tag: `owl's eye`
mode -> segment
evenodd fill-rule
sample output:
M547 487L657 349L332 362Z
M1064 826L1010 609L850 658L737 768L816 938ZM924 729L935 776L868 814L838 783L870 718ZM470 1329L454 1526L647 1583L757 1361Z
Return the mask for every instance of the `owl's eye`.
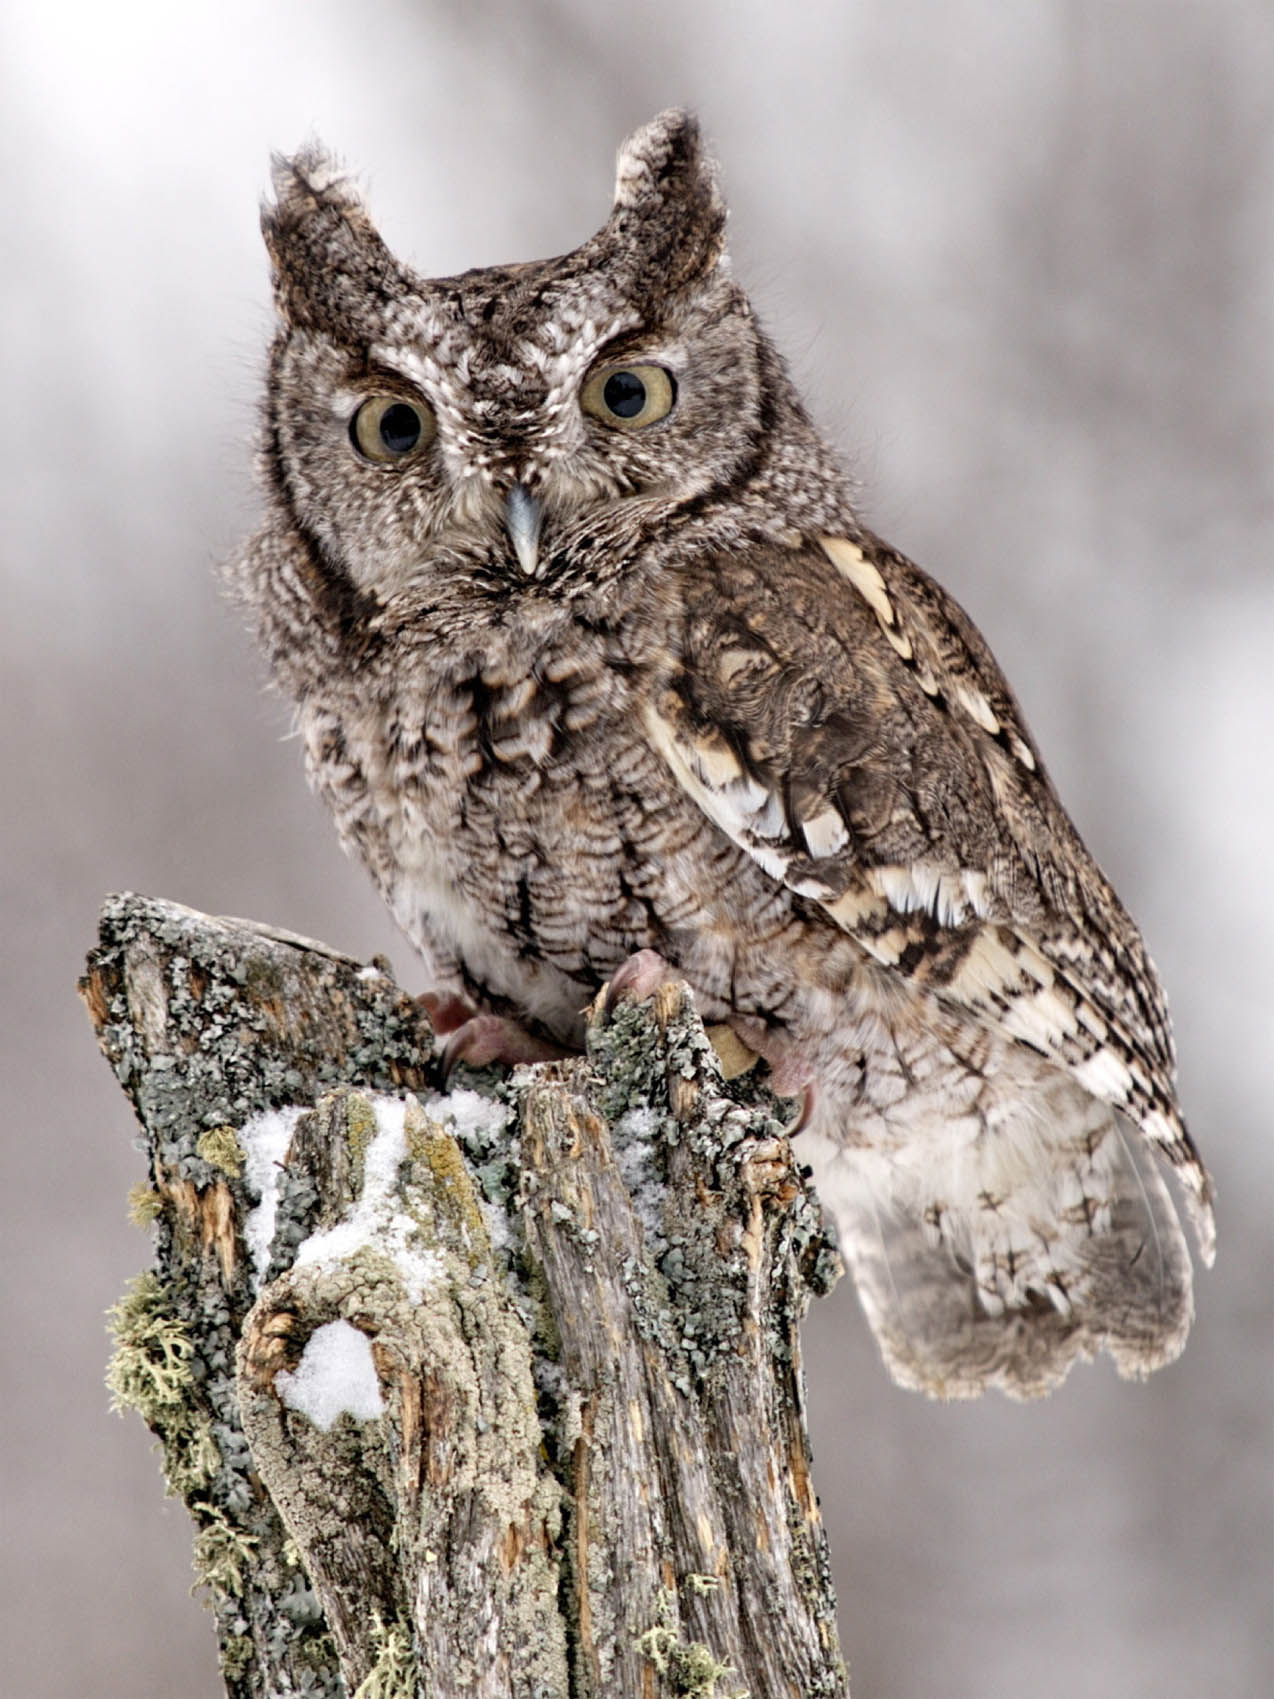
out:
M581 393L581 408L607 424L630 430L639 429L667 417L675 404L676 388L672 375L662 367L639 364L631 366L604 367L588 378Z
M402 460L426 446L436 434L436 421L428 406L408 402L395 395L380 395L361 403L351 420L350 435L354 446L368 459L382 463Z

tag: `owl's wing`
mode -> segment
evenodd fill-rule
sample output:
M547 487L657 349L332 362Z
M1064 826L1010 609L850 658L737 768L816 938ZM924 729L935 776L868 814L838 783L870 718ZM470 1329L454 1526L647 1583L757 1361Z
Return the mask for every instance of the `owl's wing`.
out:
M682 579L685 615L682 652L645 708L646 733L685 790L716 825L775 878L818 907L883 967L1060 1064L1092 1095L1129 1114L1186 1180L1205 1261L1214 1253L1209 1181L1176 1109L1174 1051L1163 993L1137 929L1084 847L1052 788L1014 698L983 639L963 611L916 566L868 535L859 541L828 537L789 551L767 543L698 565Z

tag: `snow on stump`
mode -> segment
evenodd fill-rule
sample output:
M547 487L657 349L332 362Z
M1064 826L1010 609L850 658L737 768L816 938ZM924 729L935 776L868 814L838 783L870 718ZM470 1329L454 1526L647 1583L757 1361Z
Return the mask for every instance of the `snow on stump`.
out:
M133 1211L156 1230L156 1260L112 1311L117 1347L109 1378L118 1405L137 1408L159 1439L166 1478L195 1520L195 1568L215 1614L226 1690L234 1698L468 1699L707 1699L746 1692L752 1699L845 1694L824 1536L810 1477L798 1328L811 1294L827 1289L839 1268L770 1096L744 1076L727 1085L685 986L663 985L648 1002L591 1011L586 1058L459 1076L444 1092L425 1016L379 966L366 967L308 940L143 897L109 898L81 989L102 1048L142 1120L150 1171Z

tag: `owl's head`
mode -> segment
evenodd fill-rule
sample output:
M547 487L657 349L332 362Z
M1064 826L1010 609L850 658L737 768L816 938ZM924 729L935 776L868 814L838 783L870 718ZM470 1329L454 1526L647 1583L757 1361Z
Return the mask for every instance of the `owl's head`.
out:
M348 177L314 148L276 166L276 199L263 213L279 318L268 396L266 465L275 494L327 572L342 575L354 592L381 602L407 588L464 576L467 592L558 594L574 580L621 567L624 552L678 515L739 492L763 467L785 410L804 417L724 258L725 209L694 118L669 111L636 132L620 150L613 210L600 232L564 257L428 280L391 255Z

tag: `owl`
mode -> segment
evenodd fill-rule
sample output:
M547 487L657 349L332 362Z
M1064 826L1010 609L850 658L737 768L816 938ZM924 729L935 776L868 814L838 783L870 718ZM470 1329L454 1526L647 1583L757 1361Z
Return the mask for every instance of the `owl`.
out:
M1191 1259L1155 1154L1177 1171L1205 1262L1214 1254L1210 1183L1178 1112L1169 1013L1141 937L1065 814L1009 686L970 618L930 577L872 533L728 263L723 200L693 117L669 111L636 132L620 150L613 211L599 232L566 256L428 280L393 257L348 177L315 147L276 165L275 197L262 214L278 312L263 418L264 524L231 568L279 684L294 699L310 779L439 987L431 1004L457 1055L530 1059L581 1044L582 1011L603 985L666 970L689 982L705 1020L730 1029L768 1065L774 1090L805 1099L797 1152L810 1164L888 1367L898 1381L941 1397L1041 1393L1101 1349L1125 1376L1141 1376L1179 1354L1192 1317Z

